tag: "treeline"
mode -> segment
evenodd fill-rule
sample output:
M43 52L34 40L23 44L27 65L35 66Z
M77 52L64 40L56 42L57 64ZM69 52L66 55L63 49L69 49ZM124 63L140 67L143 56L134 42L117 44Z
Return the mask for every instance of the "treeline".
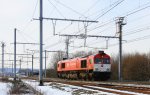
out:
M123 55L122 73L123 80L126 81L149 81L150 79L150 52L149 54L145 54L135 53L133 54L127 54ZM112 60L112 73L111 80L118 80L118 57L114 57L113 55Z

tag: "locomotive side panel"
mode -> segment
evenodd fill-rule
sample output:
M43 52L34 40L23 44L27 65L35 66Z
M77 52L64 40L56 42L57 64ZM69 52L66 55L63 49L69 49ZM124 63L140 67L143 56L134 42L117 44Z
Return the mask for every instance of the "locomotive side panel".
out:
M101 53L97 53L99 54L89 56L82 58L77 58L71 59L60 61L58 63L57 68L58 76L62 78L75 79L90 79L90 80L94 78L94 80L106 80L110 78L111 71L110 56L108 55L103 52Z

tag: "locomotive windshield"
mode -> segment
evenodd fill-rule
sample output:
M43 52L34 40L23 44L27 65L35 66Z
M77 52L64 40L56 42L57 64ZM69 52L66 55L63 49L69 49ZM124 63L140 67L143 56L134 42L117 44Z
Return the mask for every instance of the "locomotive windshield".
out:
M110 64L110 60L107 58L95 58L94 62L95 60L95 64Z

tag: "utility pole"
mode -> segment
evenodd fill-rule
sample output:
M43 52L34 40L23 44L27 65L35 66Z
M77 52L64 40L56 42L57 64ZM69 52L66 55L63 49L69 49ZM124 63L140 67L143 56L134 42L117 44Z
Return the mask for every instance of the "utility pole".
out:
M13 73L13 61L12 63L12 75Z
M20 72L21 70L21 62L22 62L20 58L19 62L20 60Z
M20 77L18 78L21 78L21 59L19 60L20 64L19 63L20 67L19 72Z
M43 66L42 68L43 62L43 58L42 60L43 54L43 0L40 0L40 15L39 19L40 25L40 67L39 80L39 86L43 86Z
M59 62L61 60L62 56L61 50L59 53Z
M47 54L46 53L47 51L45 49L45 79L46 77L46 60Z
M3 41L2 44L2 78L4 74L4 49L5 45Z
M28 49L27 51L27 69L26 70L27 76L29 76L29 72L28 61Z
M16 81L16 27L14 30L14 81Z
M123 68L122 64L123 66L122 57L122 29L123 25L126 25L126 23L123 23L124 19L124 17L118 17L116 20L116 22L118 30L117 32L119 33L119 58L118 71L118 77L119 81L123 81L122 72L122 66Z
M33 75L33 62L34 56L32 54L32 77Z
M84 43L84 48L86 45L87 34L87 30L88 22L86 23L84 23L85 32Z
M65 44L66 42L66 57L68 60L69 56L69 39L70 41L69 37L69 35L66 39Z

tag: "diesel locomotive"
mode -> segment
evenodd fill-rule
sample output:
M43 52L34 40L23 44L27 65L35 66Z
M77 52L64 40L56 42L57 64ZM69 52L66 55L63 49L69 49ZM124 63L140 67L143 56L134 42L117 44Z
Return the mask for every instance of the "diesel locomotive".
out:
M89 55L85 57L78 57L76 58L63 60L58 62L57 65L57 73L59 78L72 79L76 79L93 80L108 80L110 78L111 72L111 67L110 56L107 54L103 52L105 51L98 51L100 52L94 55Z

